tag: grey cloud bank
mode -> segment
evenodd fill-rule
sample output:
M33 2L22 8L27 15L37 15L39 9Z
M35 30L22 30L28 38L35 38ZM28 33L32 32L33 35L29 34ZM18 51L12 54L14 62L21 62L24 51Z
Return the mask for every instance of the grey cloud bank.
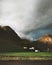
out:
M0 25L5 26L7 25L11 27L21 38L25 38L34 39L34 40L38 38L43 35L49 33L47 34L52 34L52 26L49 24L52 24L52 0L1 0L0 3L0 7L1 5L0 10Z

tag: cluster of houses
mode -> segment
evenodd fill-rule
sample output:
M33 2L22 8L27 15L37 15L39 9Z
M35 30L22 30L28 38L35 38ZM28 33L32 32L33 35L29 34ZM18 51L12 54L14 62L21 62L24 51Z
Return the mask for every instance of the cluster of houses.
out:
M27 51L39 52L41 52L41 50L39 49L34 48L36 47L23 47L24 50ZM50 50L49 46L46 50L42 50L42 52L45 51L50 52L48 51L52 51L52 50Z
M23 47L24 50L28 50L27 49L30 51L39 52L41 50L35 49L35 47L28 47L30 48L26 47Z

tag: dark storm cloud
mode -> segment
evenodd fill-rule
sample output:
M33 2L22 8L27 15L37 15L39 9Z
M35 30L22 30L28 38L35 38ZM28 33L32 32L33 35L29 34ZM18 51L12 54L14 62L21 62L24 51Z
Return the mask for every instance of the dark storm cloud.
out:
M1 0L1 12L0 13L3 13L1 14L0 15L0 25L4 25L2 26L6 25L10 26L21 38L29 38L30 39L35 38L35 40L37 36L37 39L39 34L40 36L51 32L48 31L51 31L52 26L49 24L52 24L52 0ZM36 37L33 36L34 34L35 36ZM51 28L46 28L49 27Z

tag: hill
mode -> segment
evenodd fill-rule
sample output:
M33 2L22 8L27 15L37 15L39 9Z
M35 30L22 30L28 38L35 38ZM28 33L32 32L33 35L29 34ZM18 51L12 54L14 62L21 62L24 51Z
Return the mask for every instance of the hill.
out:
M10 27L6 26L2 27L0 25L0 51L4 51L2 50L7 51L14 51L18 49L17 46L18 48L21 40L19 37Z
M39 38L40 39L36 41L37 43L37 48L38 48L42 51L52 51L52 35L48 34L44 35L43 37Z
M52 44L52 35L46 35L42 37L37 41L39 41L45 43Z
M28 41L30 40L22 39L20 37L8 26L2 26L4 27L0 26L0 49L1 53L3 51L24 51L23 48L24 46L28 46L28 47L32 45L32 42Z
M33 51L37 49L37 50L44 51L52 51L52 35L46 35L40 38L38 39L40 40L34 41L30 41L25 39L21 39L10 27L6 26L2 27L0 25L0 52L10 51L30 51L29 48L35 47L34 48L34 50ZM27 49L25 50L24 49L24 47L27 47Z

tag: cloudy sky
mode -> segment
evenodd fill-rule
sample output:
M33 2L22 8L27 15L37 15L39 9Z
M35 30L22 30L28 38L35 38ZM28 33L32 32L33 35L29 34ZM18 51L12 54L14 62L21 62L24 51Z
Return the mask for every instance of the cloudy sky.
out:
M25 38L33 40L36 40L42 36L46 34L52 34L52 0L0 0L0 25L5 26L7 25L11 27L21 38Z

